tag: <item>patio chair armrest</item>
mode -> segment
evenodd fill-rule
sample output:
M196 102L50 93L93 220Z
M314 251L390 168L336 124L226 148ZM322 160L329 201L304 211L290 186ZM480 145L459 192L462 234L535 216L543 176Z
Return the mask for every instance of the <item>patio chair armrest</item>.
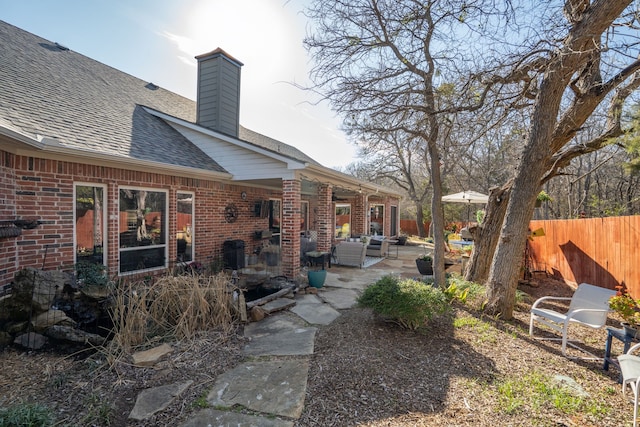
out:
M626 354L631 354L635 351L639 349L640 349L640 343L638 343L629 348L629 349Z
M542 303L549 301L558 301L560 300L565 301L569 301L573 298L569 297L562 297L544 296L546 297L542 297L535 301L531 308L532 309L536 308Z

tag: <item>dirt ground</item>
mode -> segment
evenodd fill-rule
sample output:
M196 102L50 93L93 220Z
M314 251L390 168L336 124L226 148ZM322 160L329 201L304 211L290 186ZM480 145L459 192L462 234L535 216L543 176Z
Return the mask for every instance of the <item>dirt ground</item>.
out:
M561 355L559 342L532 340L528 335L529 309L532 301L540 295L571 295L571 287L552 279L539 279L540 287L520 286L529 298L518 305L514 320L508 321L493 318L461 305L456 306L454 317L437 320L421 331L407 331L377 318L369 309L355 308L342 311L342 315L329 326L320 326L316 336L315 351L311 358L304 412L294 426L619 426L632 425L633 407L622 396L616 367L603 371L601 361L568 359ZM116 370L109 369L100 353L62 354L58 351L28 352L8 347L0 351L0 407L19 402L35 402L48 406L56 416L58 426L177 426L200 408L201 398L210 390L217 376L242 361L242 326L232 333L211 332L190 343L173 343L177 350L165 361L154 368L135 368L122 363ZM138 392L146 388L189 379L195 381L186 393L160 414L145 422L127 420ZM561 403L558 408L548 401L527 401L532 393L519 390L517 386L531 386L535 378L549 379L557 375L569 376L588 394L579 410L569 411L572 402ZM606 331L575 328L571 332L597 354L603 354ZM619 354L623 345L615 341L613 354ZM611 318L611 325L619 324Z

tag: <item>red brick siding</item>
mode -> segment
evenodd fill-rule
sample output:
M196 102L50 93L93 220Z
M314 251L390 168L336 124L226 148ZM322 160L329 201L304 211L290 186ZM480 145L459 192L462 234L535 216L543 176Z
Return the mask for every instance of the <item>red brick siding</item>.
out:
M176 191L192 191L195 195L194 211L195 217L194 243L195 247L195 260L206 263L222 258L224 240L245 240L245 255L250 254L260 242L253 239L254 231L268 229L268 219L256 217L254 213L254 202L272 197L281 197L279 193L208 180L176 177L168 175L20 156L15 156L15 180L12 166L5 166L14 156L2 152L2 167L0 171L0 190L2 219L14 219L18 217L43 221L37 228L23 231L22 236L0 240L0 284L11 282L16 271L29 266L42 267L46 250L46 269L71 269L74 260L73 245L74 222L73 217L74 202L73 197L73 182L106 184L105 202L107 209L107 266L111 275L117 274L118 268L119 220L118 203L120 186L150 188L168 191L169 202L168 243L168 254L170 262L176 258ZM224 214L225 206L233 202L239 210L239 219L233 223L227 223ZM247 193L247 200L242 200L241 195L243 191Z
M318 242L317 247L319 251L328 251L330 250L334 234L334 222L335 210L332 203L332 187L328 185L320 185L318 188L318 201L316 218L317 222L316 225L318 233Z
M14 168L15 156L4 151L0 151L0 221L8 221L16 219L15 204L15 179ZM0 238L0 285L8 283L12 280L17 270L17 247L15 244L16 238L11 237L9 238Z
M282 211L283 224L282 222L281 248L283 273L286 277L295 278L299 275L300 268L300 198L301 182L298 180L283 180Z

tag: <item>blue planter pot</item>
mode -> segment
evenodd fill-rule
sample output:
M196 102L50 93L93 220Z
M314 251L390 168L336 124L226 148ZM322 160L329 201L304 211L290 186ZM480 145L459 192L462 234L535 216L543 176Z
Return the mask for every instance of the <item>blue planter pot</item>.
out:
M327 271L325 270L309 270L308 273L308 281L310 286L317 288L321 288L324 284L326 279Z

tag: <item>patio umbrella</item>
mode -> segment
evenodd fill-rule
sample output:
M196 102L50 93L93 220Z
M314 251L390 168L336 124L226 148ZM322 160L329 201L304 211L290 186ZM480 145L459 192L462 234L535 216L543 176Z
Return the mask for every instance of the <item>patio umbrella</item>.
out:
M463 203L467 203L467 221L469 221L470 209L470 204L486 204L488 201L488 195L473 191L465 191L461 192L448 195L442 197L442 202Z

